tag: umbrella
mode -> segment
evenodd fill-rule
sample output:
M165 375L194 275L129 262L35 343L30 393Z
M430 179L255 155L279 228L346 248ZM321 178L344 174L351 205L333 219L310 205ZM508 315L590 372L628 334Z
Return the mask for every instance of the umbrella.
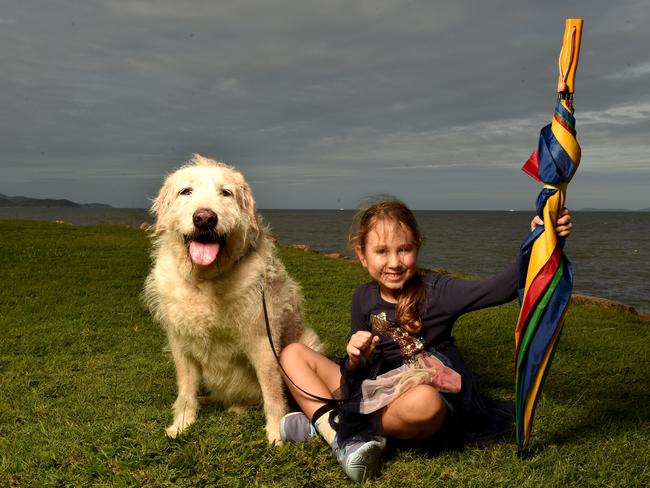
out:
M567 19L564 38L559 60L558 98L552 122L541 130L537 148L521 169L545 185L537 198L537 212L545 224L535 229L522 243L520 252L519 291L520 312L516 328L515 389L516 438L520 451L529 444L536 404L556 348L570 299L573 282L571 265L563 251L563 239L558 238L555 231L557 218L564 204L567 185L575 173L580 161L580 148L576 139L573 103L574 84L581 38L582 19Z

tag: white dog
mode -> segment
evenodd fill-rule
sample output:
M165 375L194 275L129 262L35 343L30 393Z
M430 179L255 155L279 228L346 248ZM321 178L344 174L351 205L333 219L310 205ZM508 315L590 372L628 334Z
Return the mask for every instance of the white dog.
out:
M267 336L262 303L262 290L266 299L273 342L278 352L289 343L301 342L319 351L320 343L315 333L303 324L300 288L287 274L277 255L267 227L257 213L250 188L241 173L229 166L194 154L189 162L167 178L151 209L156 218L153 254L154 265L145 283L144 298L154 317L166 330L177 374L178 396L173 406L174 421L165 431L174 438L196 420L199 407L198 391L202 381L210 392L209 400L216 400L238 412L245 406L259 404L263 399L268 442L279 441L279 423L287 408L282 378Z

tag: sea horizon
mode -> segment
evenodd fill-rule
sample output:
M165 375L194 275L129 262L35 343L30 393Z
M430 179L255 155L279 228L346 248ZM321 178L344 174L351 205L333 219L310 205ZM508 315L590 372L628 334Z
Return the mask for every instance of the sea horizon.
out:
M148 210L150 206L143 207L117 206L99 202L82 203L73 201L66 198L53 198L49 197L41 198L29 197L21 195L10 196L0 193L0 209L5 208L79 208L102 209L108 208L126 210ZM497 211L520 212L527 212L532 210L528 208L524 209L511 208L475 209L435 209L411 207L412 210L423 211L440 211L461 212L470 211L485 212ZM303 211L338 210L343 211L345 210L352 211L358 208L331 207L325 208L294 208L272 207L257 207L261 211L267 210L272 211ZM572 211L585 212L650 212L650 207L638 209L585 207L580 209L572 209ZM45 203L40 206L39 203Z
M71 208L80 209L91 209L140 210L149 212L149 207L116 206L100 203L83 203L78 206L72 206L28 205L0 206L0 209L17 209L21 208L34 209L67 209ZM428 209L412 207L411 210L415 211L450 212L530 212L535 210L530 208L522 209L515 208L471 209ZM360 209L356 207L354 208L335 207L327 208L300 208L258 207L259 211L339 211L356 211ZM650 212L650 208L635 209L615 208L604 208L587 207L578 209L571 209L572 212Z
M650 312L650 267L647 263L650 252L650 212L634 211L606 211L572 210L574 229L572 236L566 241L565 251L574 268L574 293L602 297L633 306L640 312ZM533 210L484 210L414 210L426 241L419 255L419 265L428 269L442 268L453 272L479 277L489 276L501 270L516 256L520 244L527 234ZM270 226L273 237L282 245L303 244L318 252L351 255L346 242L349 228L355 209L259 209L260 213ZM143 223L152 224L155 220L146 208L132 207L0 207L0 219L27 219L83 225L101 224L140 227Z

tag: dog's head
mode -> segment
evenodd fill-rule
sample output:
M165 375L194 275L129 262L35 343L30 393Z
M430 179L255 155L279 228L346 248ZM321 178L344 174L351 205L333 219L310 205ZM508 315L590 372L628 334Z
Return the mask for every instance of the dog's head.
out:
M241 173L228 165L194 154L189 162L167 177L150 210L156 216L155 233L159 244L163 241L185 251L193 266L201 270L213 269L219 271L228 269L254 246L260 234L260 226L251 189Z

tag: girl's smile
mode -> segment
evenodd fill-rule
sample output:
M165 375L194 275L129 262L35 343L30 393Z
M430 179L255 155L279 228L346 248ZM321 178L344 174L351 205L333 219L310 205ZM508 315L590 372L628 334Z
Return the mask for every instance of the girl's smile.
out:
M415 275L418 249L411 231L405 226L397 222L381 220L374 227L367 235L364 248L357 246L355 250L358 257L363 266L367 269L372 279L378 283L381 296L384 300L395 303L405 283Z

